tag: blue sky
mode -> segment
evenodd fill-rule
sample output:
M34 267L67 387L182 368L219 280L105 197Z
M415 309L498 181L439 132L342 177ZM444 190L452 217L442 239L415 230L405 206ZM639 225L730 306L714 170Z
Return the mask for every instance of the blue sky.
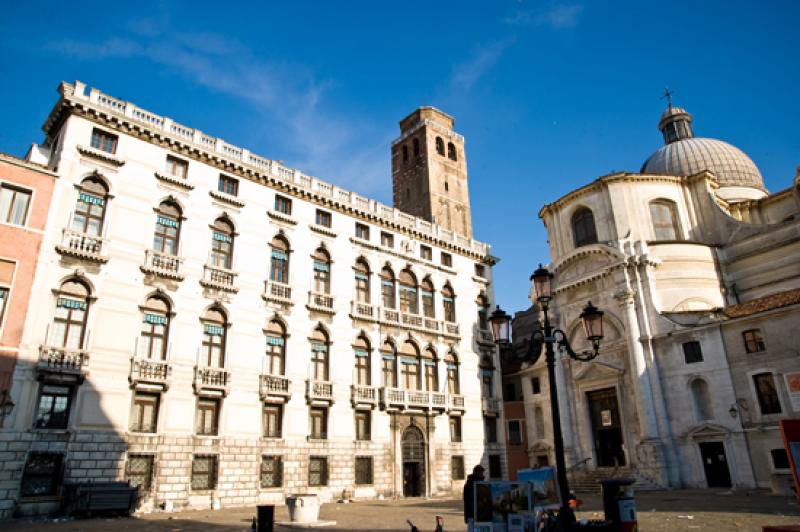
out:
M800 103L800 42L796 34L800 1L739 2L440 1L238 2L137 2L133 8L120 2L18 2L4 1L0 32L4 79L0 86L0 151L22 156L30 143L41 140L40 126L56 99L58 82L79 79L108 93L329 181L391 204L389 144L398 134L397 122L419 105L434 105L456 117L456 130L465 135L475 234L502 259L495 272L497 301L509 312L528 307L529 272L549 258L545 232L537 213L541 206L609 171L634 171L663 143L655 125L666 104L660 97L666 85L675 91L675 103L693 112L696 134L730 141L754 158L772 192L788 187L800 160Z

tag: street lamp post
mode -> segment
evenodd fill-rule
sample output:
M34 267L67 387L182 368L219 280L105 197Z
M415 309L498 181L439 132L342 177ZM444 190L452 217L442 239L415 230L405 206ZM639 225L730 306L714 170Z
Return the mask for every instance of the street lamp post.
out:
M598 356L600 343L603 336L602 318L604 313L589 302L580 315L588 339L591 343L593 349L579 353L574 352L569 343L566 335L562 330L554 328L550 324L548 310L552 295L552 282L553 274L541 266L531 275L537 302L543 314L543 327L532 333L526 352L522 355L511 352L522 362L535 363L540 357L544 344L550 394L557 477L562 505L559 514L559 528L567 531L575 520L574 514L569 505L570 493L567 478L555 371L555 343L573 359L584 361L590 361ZM498 306L490 318L494 338L501 350L510 350L510 316L503 311Z

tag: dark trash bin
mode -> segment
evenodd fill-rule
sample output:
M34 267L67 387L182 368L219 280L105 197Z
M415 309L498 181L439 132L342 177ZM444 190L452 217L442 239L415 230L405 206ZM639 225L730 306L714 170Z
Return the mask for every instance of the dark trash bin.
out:
M273 532L274 526L274 505L257 505L257 532Z
M635 504L632 497L625 493L632 490L624 489L632 485L636 479L624 478L617 478L615 479L608 479L600 481L602 488L602 497L605 520L612 523L609 532L625 532L630 529L635 530ZM623 516L620 511L621 501L626 510L626 514L633 514Z

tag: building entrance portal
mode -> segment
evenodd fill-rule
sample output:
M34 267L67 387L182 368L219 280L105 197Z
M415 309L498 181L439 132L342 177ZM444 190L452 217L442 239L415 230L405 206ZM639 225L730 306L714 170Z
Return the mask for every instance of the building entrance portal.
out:
M588 392L587 396L594 440L597 467L611 467L622 466L626 464L623 448L623 441L617 396L615 387Z
M730 472L727 464L724 446L723 442L704 442L699 444L708 487L719 487L724 488L731 487L731 481Z
M402 437L402 453L403 497L419 497L425 495L425 481L426 477L425 468L426 445L422 431L417 427L412 425L405 430Z

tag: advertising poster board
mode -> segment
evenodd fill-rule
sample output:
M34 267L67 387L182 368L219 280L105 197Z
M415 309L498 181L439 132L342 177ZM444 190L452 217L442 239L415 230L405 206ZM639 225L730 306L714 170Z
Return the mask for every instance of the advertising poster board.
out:
M800 371L795 373L788 373L784 375L792 409L796 412L800 412Z
M536 513L545 510L556 510L561 507L560 494L557 483L554 467L544 467L533 469L522 469L517 472L518 481L530 483L531 489L532 510Z
M494 532L513 532L523 531L518 526L519 520L513 517L530 512L531 507L529 483L525 482L517 482L502 481L498 482L475 482L475 530L490 530ZM509 528L509 523L512 523L513 528Z
M789 460L794 482L796 496L800 499L800 420L781 420L780 423L781 432L783 437L784 444Z

